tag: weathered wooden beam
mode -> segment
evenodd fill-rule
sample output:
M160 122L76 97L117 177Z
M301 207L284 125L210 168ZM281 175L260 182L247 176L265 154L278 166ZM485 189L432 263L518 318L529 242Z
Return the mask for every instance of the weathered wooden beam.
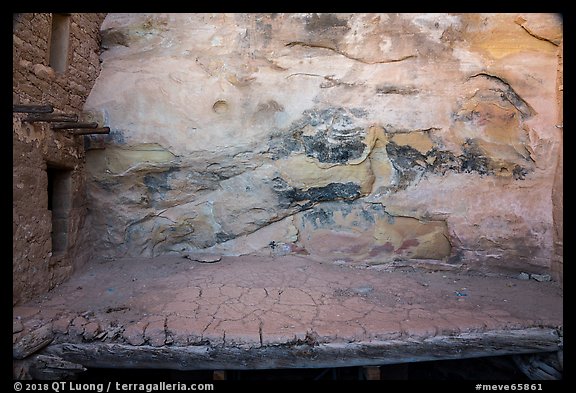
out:
M74 379L78 373L80 373L87 370L81 365L75 364L54 356L38 355L34 355L22 360L17 360L13 362L13 377L17 379L53 380Z
M108 127L102 127L100 128L85 129L71 130L67 130L72 134L77 135L98 134L109 134L110 132L110 128Z
M74 114L53 114L47 113L49 114L33 114L23 119L24 122L78 122L78 115Z
M13 112L22 113L52 113L54 109L52 105L27 105L21 104L23 105L13 105Z
M98 123L94 122L86 123L72 123L69 122L65 123L56 123L52 125L52 129L57 130L78 129L93 129L98 127Z
M52 330L52 326L49 324L41 327L28 333L13 345L13 358L18 359L23 359L38 351L50 343L55 338Z
M561 364L557 353L547 353L545 354L533 354L515 355L512 357L515 364L526 376L533 380L558 380L562 379L563 373L563 365Z
M106 343L64 343L50 345L42 350L42 354L53 355L88 368L129 368L136 369L157 368L181 370L232 370L294 368L330 368L395 364L426 361L470 358L531 353L558 352L559 338L554 328L529 328L529 329L505 330L432 337L418 340L413 338L379 341L344 343L327 343L314 346L306 345L293 345L257 346L250 348L231 346L170 346L156 347L145 345L140 346Z

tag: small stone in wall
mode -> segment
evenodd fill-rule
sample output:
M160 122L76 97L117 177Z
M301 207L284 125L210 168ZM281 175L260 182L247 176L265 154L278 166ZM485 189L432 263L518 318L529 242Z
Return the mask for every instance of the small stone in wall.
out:
M539 282L551 281L551 276L548 274L530 274L531 278Z
M519 280L528 280L530 279L530 275L527 273L523 272L519 274L518 277Z
M33 73L38 77L43 79L47 79L49 80L54 78L55 77L55 73L53 69L42 64L35 64L32 68Z
M13 334L20 332L24 329L24 326L20 320L14 320L13 323Z
M551 281L551 275L547 274L530 274L523 272L517 276L518 279L523 280L527 280L532 279L539 282L544 282Z
M95 339L95 338L101 330L99 324L96 322L90 322L84 326L84 330L83 337L86 341L91 341Z

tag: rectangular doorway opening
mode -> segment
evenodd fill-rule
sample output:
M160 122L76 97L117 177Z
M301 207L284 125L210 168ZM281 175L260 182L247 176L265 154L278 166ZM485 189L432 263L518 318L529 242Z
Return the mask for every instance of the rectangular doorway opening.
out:
M71 207L71 188L72 183L71 178L72 170L65 168L55 166L47 164L48 188L47 192L48 198L48 208L51 212L51 222L52 254L65 253L68 243L68 224Z

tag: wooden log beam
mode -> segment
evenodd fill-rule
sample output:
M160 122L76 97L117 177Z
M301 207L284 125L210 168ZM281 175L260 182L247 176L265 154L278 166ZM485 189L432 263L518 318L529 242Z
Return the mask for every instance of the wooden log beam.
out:
M79 129L87 129L92 128L90 129L98 128L98 123L94 122L86 123L74 123L67 122L63 123L56 123L52 125L52 129L57 130Z
M517 354L553 352L558 351L559 338L554 328L529 328L514 330L504 330L431 337L432 338L342 343L329 343L312 346L308 345L295 345L257 346L250 348L231 346L169 346L155 347L146 345L136 346L121 344L95 342L91 343L63 343L50 345L42 350L42 354L57 356L67 361L88 367L103 368L153 369L196 370L233 370L295 368L330 368L360 366L370 366L439 360L458 359Z
M52 114L48 113L46 114L33 114L23 119L24 122L78 122L78 115L72 114Z
M23 360L17 360L13 361L13 378L18 379L55 380L74 379L77 374L87 370L83 366L66 361L56 356L37 355L33 355Z
M562 379L563 373L563 367L560 363L557 353L547 353L545 354L534 354L514 355L512 358L517 367L528 377L532 380L558 380Z
M67 130L71 133L69 134L77 135L98 134L109 134L110 132L110 128L108 127L102 127L100 128L85 129L71 130Z
M26 105L22 104L24 105L13 105L13 112L22 113L52 113L54 109L52 105Z
M50 343L54 338L51 324L49 324L41 327L28 333L13 345L13 358L18 359L23 359L38 351Z

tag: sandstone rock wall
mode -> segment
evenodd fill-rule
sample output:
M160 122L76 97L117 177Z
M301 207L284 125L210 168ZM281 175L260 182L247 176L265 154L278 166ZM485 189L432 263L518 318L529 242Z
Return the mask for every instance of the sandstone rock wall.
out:
M563 20L555 14L109 14L103 24L103 68L85 106L92 116L113 129L108 137L92 137L87 163L95 250L99 256L148 256L206 251L230 254L300 252L343 263L388 264L421 261L485 271L545 271L550 269L553 247L552 190L559 149L557 72Z
M554 179L554 183L552 192L553 204L554 236L554 255L551 268L556 279L563 283L563 148L560 148L558 162ZM560 140L563 145L563 43L561 43L559 52L558 73L557 87L558 91L558 100L559 110L558 123L557 127L561 130Z
M28 114L15 113L13 119L13 303L23 302L54 287L69 277L75 266L86 260L88 255L82 242L81 235L87 208L86 203L84 162L85 158L82 137L67 136L64 132L54 132L47 123L27 123L22 121ZM58 73L49 64L50 38L53 14L45 13L14 14L13 25L13 104L52 104L57 113L79 114L99 71L99 53L100 49L99 28L106 14L69 14L69 45L66 71ZM60 201L49 201L49 177L47 171L53 169L63 195ZM54 228L60 234L53 239L59 244L54 253L52 233Z

